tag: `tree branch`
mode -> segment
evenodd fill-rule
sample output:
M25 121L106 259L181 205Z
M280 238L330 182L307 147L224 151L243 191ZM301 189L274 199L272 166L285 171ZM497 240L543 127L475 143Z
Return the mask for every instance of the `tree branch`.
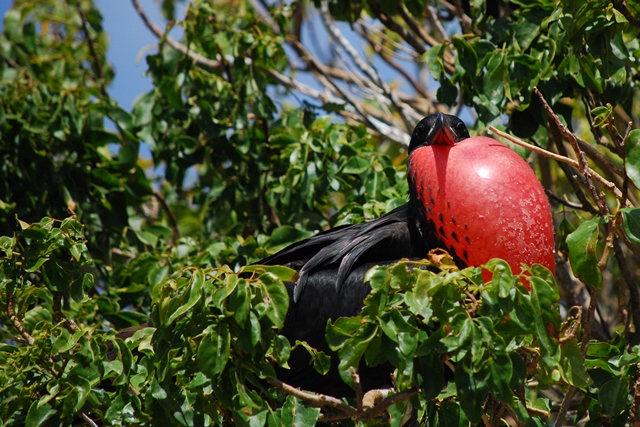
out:
M14 326L29 345L33 345L35 343L35 339L26 331L20 320L15 313L14 306L14 299L12 294L7 293L7 306L6 304L7 313Z
M390 395L381 400L373 407L363 407L359 409L353 407L340 400L333 397L301 390L285 383L275 378L267 377L266 380L269 384L301 400L314 407L330 407L339 411L339 413L328 415L324 413L320 415L320 421L325 422L335 421L348 418L354 421L369 421L379 416L392 405L409 399L414 396L419 392L416 388ZM359 405L362 406L362 398Z
M586 156L584 152L581 148L574 134L563 124L547 102L543 95L538 88L534 87L533 91L537 96L550 119L554 122L556 126L564 137L569 141L578 159L579 168L586 180L588 189L593 199L595 200L601 214L604 215L609 215L609 209L604 199L597 190L592 180L593 171L589 168ZM602 182L607 182L615 195L615 190L621 191L615 185L606 181L602 178ZM616 197L621 197L621 192L620 195L616 194Z
M108 93L107 93L104 80L104 76L101 64L93 41L90 35L85 16L81 6L81 0L76 3L77 12L81 20L82 28L86 40L92 57L95 70L99 80L98 84L100 89L101 94L106 98L108 97Z

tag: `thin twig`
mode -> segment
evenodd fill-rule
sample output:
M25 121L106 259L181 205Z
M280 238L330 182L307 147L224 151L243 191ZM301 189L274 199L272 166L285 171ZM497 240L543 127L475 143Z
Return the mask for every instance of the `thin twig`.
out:
M175 244L180 237L180 233L179 231L177 219L173 211L163 196L163 195L156 191L154 191L153 194L154 198L158 201L163 208L166 213L169 220L170 227L172 231L172 244Z
M7 303L6 305L7 309L7 313L14 326L29 345L33 345L35 343L35 339L27 332L22 324L21 320L19 319L15 313L14 306L14 300L12 294L8 294Z
M422 25L415 21L412 16L410 16L407 10L405 5L399 2L396 8L402 18L412 31L422 39L424 43L430 47L432 47L438 44L438 41L436 40L424 30Z
M626 245L629 249L636 257L640 258L640 251L637 247L629 238L626 234L624 230L619 227L617 229L617 233L618 237L624 241Z
M373 408L365 409L357 416L356 420L365 422L371 420L380 416L391 406L397 403L408 400L419 393L419 389L410 389L402 392L389 395L383 399L375 406ZM324 420L329 421L328 417Z
M86 40L92 57L95 70L97 76L99 80L99 87L102 95L106 98L108 95L105 85L103 72L99 57L96 50L94 43L90 35L86 19L81 5L83 3L79 0L76 5L79 16L81 20L82 28Z
M405 58L400 57L400 55L396 53L399 58L408 61L412 61L414 62L419 60L419 56L416 51L411 49L404 44L396 42L396 41L383 31L368 23L363 19L359 18L357 22L363 28L368 32L374 33L378 35L381 39L380 44L387 44L392 45L395 51L401 51L409 55L409 57Z
M295 397L300 399L314 407L321 407L328 406L337 409L349 417L357 415L357 409L347 404L340 400L333 397L301 390L274 378L268 377L265 379L269 384Z
M593 289L590 296L591 296L589 306L585 317L585 321L583 327L583 333L581 347L582 353L582 357L584 360L591 336L591 329L598 297L600 293L599 289Z
M577 169L559 161L557 164L564 173L573 189L575 194L578 199L587 210L594 215L598 215L598 210L592 204L583 190L586 184L585 180L579 173ZM558 153L568 158L568 154L561 133L554 125L549 128L550 139L549 142L556 146Z
M429 93L425 90L424 86L414 79L405 68L392 59L393 51L386 47L381 43L374 41L365 26L361 25L356 27L356 31L367 41L372 49L389 65L402 75L407 82L423 97L433 102Z
M164 34L162 30L149 19L138 0L131 0L134 7L145 24L158 38L162 39L174 49L188 56L202 66L212 70L218 69L222 67L221 61L215 61L191 51L185 46L169 36Z
M374 66L363 59L347 39L342 34L331 17L327 1L321 1L320 10L320 15L325 28L335 42L338 43L357 67L368 77L370 82L382 91L382 93L401 114L407 128L411 128L411 123L422 119L421 115L406 104L402 103L394 91L389 86ZM369 82L365 82L363 87L370 86Z
M537 153L574 167L580 169L582 167L580 162L565 156L549 151L537 146L528 143L517 138L490 125L488 129L492 132L504 138L517 145L521 146ZM620 189L613 183L607 180L587 165L586 168L590 178L594 179L611 191L616 197L623 198L623 195ZM597 201L601 199L600 198L594 186L593 190L598 197L593 199Z
M74 320L67 318L62 312L61 305L62 297L62 293L55 291L53 299L53 310L57 321L64 321L68 328L69 332L75 332L80 330L80 329Z
M364 408L360 410L349 405L340 400L333 397L301 390L285 383L277 379L268 377L266 381L273 386L293 396L302 400L313 407L332 407L340 412L337 414L321 414L319 420L323 422L328 422L348 418L354 421L369 421L379 416L392 405L407 400L419 393L419 389L412 389L387 396L378 403L373 408Z
M560 131L564 138L568 140L573 148L574 152L578 159L579 168L581 171L587 182L587 186L592 197L595 200L601 214L604 215L609 215L609 209L604 199L594 186L592 179L592 170L589 168L586 156L584 152L580 147L575 135L564 125L547 102L545 98L538 88L534 87L533 91L537 96L550 119L554 122L556 126ZM614 185L610 183L613 187L617 189Z
M565 394L555 420L554 427L564 427L564 421L574 395L577 389L573 386L569 386Z
M363 392L361 383L359 375L353 367L350 367L349 370L354 386L356 394L356 408L358 412L363 412Z
M98 427L98 424L97 424L87 415L83 412L82 414L81 412L81 416L85 422L89 424L92 427Z
M552 192L552 191L545 188L545 193L547 197L563 205L573 209L579 210L583 210L588 211L587 207L586 209L582 204L572 202L561 197Z

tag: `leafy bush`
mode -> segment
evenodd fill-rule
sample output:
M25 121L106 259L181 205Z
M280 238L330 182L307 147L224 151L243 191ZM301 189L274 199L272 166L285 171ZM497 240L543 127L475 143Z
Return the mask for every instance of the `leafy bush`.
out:
M0 419L5 425L111 425L168 423L178 425L312 425L322 420L343 425L400 425L408 412L422 425L611 425L640 424L640 207L640 41L640 11L634 2L482 1L451 3L351 1L278 4L192 0L182 21L184 39L177 42L152 25L161 49L146 59L154 86L128 111L108 94L115 73L106 60L107 36L93 1L16 0L4 19L0 54ZM474 134L490 132L508 141L534 167L550 198L557 236L557 275L535 265L516 277L502 260L491 260L492 282L483 283L480 266L457 270L445 253L433 253L429 259L375 267L366 275L373 290L358 316L336 319L325 328L331 356L279 335L289 304L284 284L297 273L285 267L250 265L279 249L326 228L381 216L406 201L405 160L408 135L421 117L434 110L460 113ZM341 400L291 388L274 376L296 345L308 349L318 372L327 372L330 357L339 357L343 380L354 387L354 398ZM388 363L394 368L395 390L371 408L363 406L358 370L363 359L369 365ZM115 330L147 322L152 323L123 341ZM177 2L164 0L163 10L171 20ZM143 143L151 153L150 159L139 155Z

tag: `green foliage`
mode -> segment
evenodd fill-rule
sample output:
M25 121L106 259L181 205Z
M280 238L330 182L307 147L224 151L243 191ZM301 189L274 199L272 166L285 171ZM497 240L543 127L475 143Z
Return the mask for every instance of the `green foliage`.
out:
M317 372L326 373L337 356L343 381L355 386L351 369L388 363L395 369L395 396L409 396L388 407L383 417L361 418L361 425L400 424L409 402L423 426L468 425L488 420L496 426L508 416L520 425L542 426L558 415L560 402L545 391L577 396L567 422L590 425L637 423L640 310L637 306L640 244L640 87L640 11L634 2L572 1L469 1L469 16L423 1L329 1L329 15L374 40L366 63L405 71L402 82L382 83L349 58L349 74L332 65L350 54L331 45L333 56L304 42L321 1L255 7L253 2L192 0L181 22L187 55L162 36L158 52L145 58L154 89L140 96L130 111L112 99L108 91L115 74L105 58L108 37L93 1L16 0L4 19L0 45L0 422L4 425L73 425L90 420L103 425L153 424L188 425L313 425L340 410L315 407L312 398L291 394L275 381L275 367L285 367L293 345L308 349ZM558 277L539 266L526 267L524 275L514 276L506 263L494 259L485 266L494 276L485 284L479 267L457 270L448 259L411 261L373 268L367 275L372 291L359 315L326 324L326 338L334 354L320 352L305 343L292 343L280 334L290 304L284 284L297 273L285 267L247 265L328 227L375 218L407 201L405 147L398 143L415 126L415 114L455 107L474 114L473 134L495 125L562 156L579 158L533 91L536 86L580 147L591 170L526 155L549 193L557 222ZM590 341L592 326L580 322L589 316L574 307L561 319L560 296L573 303L585 284L604 309L594 318L614 333ZM122 340L114 330L145 323L149 317L153 324ZM162 0L162 13L173 20L177 1ZM414 67L430 79L415 84ZM309 88L305 79L317 78L317 87ZM152 157L140 157L144 143Z
M497 279L483 284L480 268L448 269L438 274L422 269L433 265L427 262L421 263L403 262L391 267L376 267L367 274L373 289L361 314L354 318L342 318L329 327L327 338L332 350L338 351L344 371L356 366L363 356L371 366L388 360L395 368L395 384L399 391L417 387L421 392L411 401L429 424L433 425L434 413L439 418L448 416L454 408L443 404L455 396L455 411L462 411L469 421L478 422L483 413L485 398L490 396L506 404L517 416L519 421L525 423L530 419L524 406L531 403L520 401L513 391L534 376L540 385L551 383L559 368L563 377L586 376L584 368L578 364L565 369L559 367L560 349L557 341L550 333L547 324L559 329L560 321L556 307L558 296L556 285L548 272L537 277L514 276L506 263L497 260L487 266ZM455 363L455 375L442 365L444 359ZM527 292L520 280L529 282L533 291Z

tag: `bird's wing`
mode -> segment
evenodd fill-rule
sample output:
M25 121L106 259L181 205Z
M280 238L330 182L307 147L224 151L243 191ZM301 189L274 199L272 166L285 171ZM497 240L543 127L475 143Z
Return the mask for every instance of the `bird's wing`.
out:
M353 235L357 233L357 228L364 224L357 224L349 225L347 224L330 229L311 237L292 244L270 256L263 259L255 263L263 265L284 265L299 270L312 258L320 251L348 235Z
M407 219L407 205L404 205L375 220L369 222L338 227L322 233L292 245L273 255L258 262L260 264L283 264L299 270L299 278L294 290L293 298L294 304L298 301L308 282L309 276L330 266L336 266L335 285L337 292L355 267L363 263L390 261L412 256L411 247L411 241Z

